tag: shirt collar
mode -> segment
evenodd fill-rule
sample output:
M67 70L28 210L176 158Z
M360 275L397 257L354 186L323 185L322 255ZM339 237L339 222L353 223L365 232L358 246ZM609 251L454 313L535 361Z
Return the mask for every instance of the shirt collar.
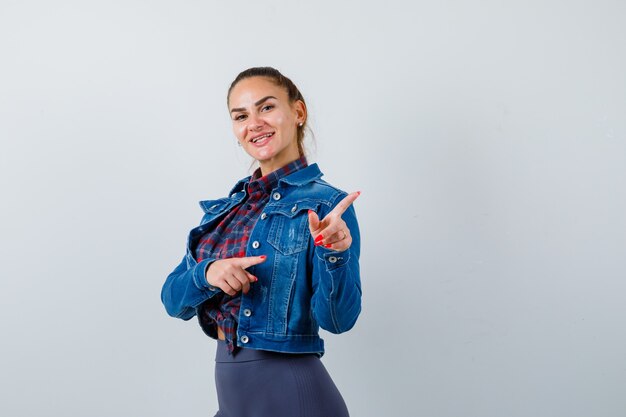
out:
M279 179L279 185L284 185L301 186L318 179L322 177L323 175L317 163L313 163L288 176ZM238 181L232 188L229 193L229 196L242 191L247 183L251 180L252 176L248 176Z
M266 194L269 194L278 185L278 181L308 166L307 160L305 156L301 156L301 157L289 163L278 169L263 176L261 176L261 169L257 168L251 177L247 187L249 194L261 190Z

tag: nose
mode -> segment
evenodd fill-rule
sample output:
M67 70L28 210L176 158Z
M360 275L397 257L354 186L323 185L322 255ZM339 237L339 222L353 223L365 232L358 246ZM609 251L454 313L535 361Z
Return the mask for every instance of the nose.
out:
M256 116L251 114L248 118L248 129L251 131L257 131L262 128L263 124L262 120Z

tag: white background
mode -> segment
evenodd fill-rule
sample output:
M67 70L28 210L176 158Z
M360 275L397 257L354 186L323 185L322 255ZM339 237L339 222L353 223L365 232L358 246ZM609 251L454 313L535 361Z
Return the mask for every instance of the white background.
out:
M0 338L0 416L126 417L210 416L217 410L213 376L214 345L194 321L184 322L167 316L160 302L160 286L182 257L187 233L202 217L197 200L224 196L236 180L249 174L249 160L235 144L226 107L226 89L239 71L252 66L273 65L294 80L307 99L316 141L309 162L318 162L330 182L347 191L363 191L355 203L362 234L363 312L354 330L339 337L325 333L327 352L324 361L355 417L386 416L462 417L624 416L626 376L626 266L626 7L623 1L315 1L32 1L0 0Z

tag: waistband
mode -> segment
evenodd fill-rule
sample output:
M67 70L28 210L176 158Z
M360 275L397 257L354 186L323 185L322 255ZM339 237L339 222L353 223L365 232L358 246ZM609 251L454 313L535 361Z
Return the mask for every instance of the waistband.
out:
M222 363L234 363L255 361L273 359L283 359L300 358L310 356L316 356L314 353L298 354L279 352L260 350L245 348L238 348L233 355L229 354L227 344L225 341L217 339L215 362Z

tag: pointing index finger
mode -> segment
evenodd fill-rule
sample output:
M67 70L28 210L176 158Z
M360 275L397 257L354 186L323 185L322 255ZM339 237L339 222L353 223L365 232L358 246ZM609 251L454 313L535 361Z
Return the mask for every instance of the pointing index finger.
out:
M360 191L356 191L347 195L347 196L343 198L331 212L340 215L345 212L348 208L359 196L361 192Z
M261 255L259 256L255 256L238 258L238 262L240 266L244 269L245 269L253 265L255 265L265 261L266 257L265 255Z

